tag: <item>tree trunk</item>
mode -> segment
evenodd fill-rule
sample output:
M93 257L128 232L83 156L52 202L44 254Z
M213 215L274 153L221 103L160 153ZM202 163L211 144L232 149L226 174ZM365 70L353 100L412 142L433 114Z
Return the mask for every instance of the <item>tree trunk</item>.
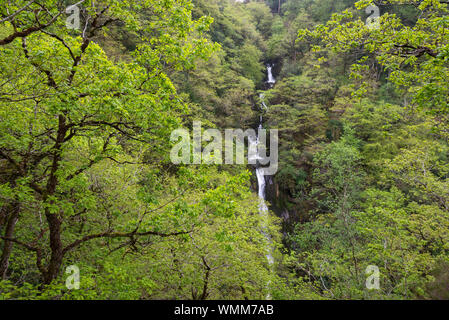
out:
M51 257L46 271L43 277L43 283L47 285L57 278L60 268L62 264L63 256L63 246L61 240L61 221L57 214L53 214L48 212L47 211L46 216L49 225L50 235L50 241Z
M205 257L202 257L204 267L206 271L204 278L203 290L201 295L199 298L199 300L206 300L206 299L208 296L208 290L209 278L211 269L207 263Z
M63 252L63 245L61 239L61 229L62 221L58 213L52 213L47 209L45 213L49 228L50 234L50 241L51 257L46 270L43 276L43 284L50 284L57 276L61 267L64 253ZM47 185L47 192L44 200L48 199L48 196L55 194L58 183L57 172L61 158L61 149L67 132L66 119L63 115L59 116L58 130L54 151L52 167L49 179Z
M4 238L13 238L15 226L18 220L20 210L18 202L14 202L14 203L10 205L10 210L9 220L6 211L4 219L6 223L7 220L6 228L4 234ZM8 240L4 240L4 244L0 261L0 279L5 280L7 276L7 272L9 264L9 260L12 250L13 242Z
M7 224L6 223L7 213L7 208L5 205L4 207L0 207L0 232L2 232L3 225Z

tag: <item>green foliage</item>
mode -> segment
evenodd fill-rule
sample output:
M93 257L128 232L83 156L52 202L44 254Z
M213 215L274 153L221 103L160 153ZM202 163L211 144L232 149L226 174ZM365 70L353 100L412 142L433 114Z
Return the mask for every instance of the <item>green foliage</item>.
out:
M365 8L374 1L330 0L281 0L236 2L232 0L86 1L81 7L81 29L66 29L64 1L37 1L0 1L0 262L0 299L259 299L431 299L447 299L449 244L448 23L446 2L396 0L380 1L381 18L376 26L366 24ZM180 127L191 128L192 121L199 120L209 128L256 128L262 115L264 128L279 130L279 172L266 180L266 195L273 211L261 214L252 167L217 165L176 166L170 162L170 133ZM80 269L80 289L68 290L66 268L75 265ZM367 266L379 267L380 289L367 289ZM268 62L277 81L273 87L265 82ZM269 252L275 262L266 259Z
M354 13L349 9L340 14L336 14L325 24L319 25L312 31L304 29L300 31L300 38L304 39L308 36L321 39L323 44L316 49L326 48L341 52L346 52L362 49L366 56L354 65L353 77L362 78L367 66L368 57L373 56L379 64L389 71L389 80L405 93L409 94L413 98L412 103L434 114L447 114L447 81L442 79L447 79L448 66L447 61L447 38L445 34L447 27L447 5L438 1L422 1L418 7L420 14L413 26L405 25L398 16L393 13L385 13L379 19L377 27L371 27L359 18L354 20ZM365 9L372 1L360 1L356 3L356 9ZM413 4L413 1L385 1L389 4ZM363 94L366 90L366 82L359 87L358 95Z

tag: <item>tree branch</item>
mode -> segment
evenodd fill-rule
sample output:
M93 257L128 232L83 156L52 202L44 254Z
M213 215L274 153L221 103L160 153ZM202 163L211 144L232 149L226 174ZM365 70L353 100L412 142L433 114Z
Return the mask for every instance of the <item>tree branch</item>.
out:
M169 233L162 233L153 231L141 232L134 232L136 231L126 233L120 232L107 231L102 233L94 234L86 236L73 242L67 246L63 250L63 254L64 254L77 247L83 243L94 239L103 238L131 238L135 236L142 236L153 235L161 237L169 237L181 235L191 233L192 230L188 231L184 231Z
M17 38L22 38L26 37L32 33L38 31L42 30L46 28L55 22L58 17L65 11L63 10L62 10L51 19L50 21L43 25L39 23L38 25L30 27L24 30L15 32L5 38L0 40L0 45L5 45L10 43L16 39Z

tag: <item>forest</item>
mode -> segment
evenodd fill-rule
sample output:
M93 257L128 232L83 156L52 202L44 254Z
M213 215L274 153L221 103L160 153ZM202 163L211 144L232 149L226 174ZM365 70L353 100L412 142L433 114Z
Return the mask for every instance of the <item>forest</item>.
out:
M0 300L449 300L449 1L437 0L0 0ZM187 132L188 141L197 129L205 138L192 148L205 148L208 129L223 131L230 128L257 131L257 140L243 137L244 147L260 146L263 132L278 134L267 146L278 165L270 174L259 161L223 163L225 150L214 149L208 163L192 160L173 162L174 132Z

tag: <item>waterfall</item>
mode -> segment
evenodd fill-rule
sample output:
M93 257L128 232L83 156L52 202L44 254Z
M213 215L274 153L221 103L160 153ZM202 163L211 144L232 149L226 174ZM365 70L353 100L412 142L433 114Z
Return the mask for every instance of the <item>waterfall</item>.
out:
M264 173L264 168L260 166L257 166L256 171L256 175L258 183L258 195L260 200L259 207L259 214L263 216L263 217L267 217L268 213L268 208L265 202L266 198L265 188L266 186L266 181ZM262 232L266 239L268 243L266 256L267 261L270 266L274 263L274 259L272 255L272 241L267 231L266 233L266 226L263 225ZM274 86L275 80L272 74L272 65L267 65L268 84L270 88ZM259 96L262 110L267 110L268 108L264 100L265 96L263 92ZM260 116L258 129L262 129L263 121L263 117L261 114ZM250 140L249 143L258 145L259 141L259 137L257 136L256 140ZM271 299L270 293L268 294L267 299ZM260 156L257 156L257 159L260 159ZM269 287L270 283L267 284Z
M262 216L266 217L268 213L268 208L265 202L265 187L266 183L264 174L263 169L263 167L258 167L256 170L256 174L258 182L258 194L260 199L259 208L259 214L264 215ZM271 253L272 248L268 245L266 257L269 264L270 265L274 264L274 259ZM272 244L271 239L269 235L266 231L266 227L263 227L263 231L262 232L264 235L269 244Z
M275 84L276 80L274 78L272 74L272 68L273 66L269 64L267 66L268 81L267 82L270 86L271 87Z
M260 93L259 97L261 102L262 108L263 106L263 109L267 110L268 108L265 102L264 97L265 99L265 95L264 93ZM262 122L262 117L261 115L260 122L261 124Z
M266 198L265 190L266 182L264 172L264 168L259 165L256 169L256 175L258 183L258 195L260 200L259 207L259 213L265 217L267 216L268 212L268 208L265 202ZM272 265L274 261L271 252L271 246L268 246L267 251L266 257L269 264ZM269 235L266 231L266 227L263 227L263 233L269 243L271 244L271 239ZM263 94L261 94L261 104L263 108L267 108L267 107L263 99ZM260 115L259 129L262 129L263 119ZM257 137L256 141L250 141L250 143L254 143L257 145L259 142L259 137ZM256 158L260 159L260 155Z

